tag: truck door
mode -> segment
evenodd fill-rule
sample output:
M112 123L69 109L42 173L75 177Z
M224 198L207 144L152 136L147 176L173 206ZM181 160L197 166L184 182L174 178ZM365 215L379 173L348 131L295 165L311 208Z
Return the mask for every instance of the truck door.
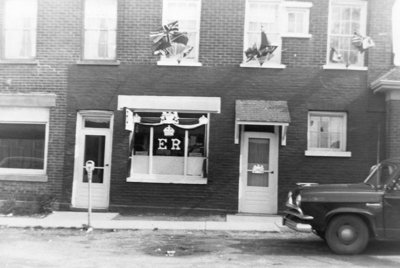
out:
M388 191L387 189L384 198L384 216L385 236L388 238L400 238L400 181L397 177L397 181Z

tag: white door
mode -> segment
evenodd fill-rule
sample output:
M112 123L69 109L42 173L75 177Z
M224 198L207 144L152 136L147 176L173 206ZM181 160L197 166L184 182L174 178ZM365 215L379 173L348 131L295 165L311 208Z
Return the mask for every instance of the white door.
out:
M241 167L239 193L239 212L252 213L260 213L277 214L277 188L278 184L277 180L278 176L278 139L277 135L273 133L253 132L243 132L241 148Z
M112 115L105 116L100 112L93 112L89 114L78 114L76 141L75 153L74 174L72 206L76 208L88 208L88 179L86 170L84 168L86 161L91 160L95 162L95 170L93 171L91 189L91 200L92 208L97 209L106 209L109 205L109 201L111 161L112 131Z

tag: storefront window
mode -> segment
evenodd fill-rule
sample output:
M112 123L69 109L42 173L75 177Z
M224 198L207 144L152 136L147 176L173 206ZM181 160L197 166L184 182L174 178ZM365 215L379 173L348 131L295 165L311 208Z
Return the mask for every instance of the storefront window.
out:
M205 114L176 114L176 120L172 121L164 120L160 113L135 114L140 118L140 122L135 124L134 131L131 143L131 179L136 180L144 180L149 179L157 182L161 182L165 179L170 182L171 178L181 180L197 178L202 179L206 178L207 144L207 134L208 120ZM170 114L172 119L172 113L168 113Z

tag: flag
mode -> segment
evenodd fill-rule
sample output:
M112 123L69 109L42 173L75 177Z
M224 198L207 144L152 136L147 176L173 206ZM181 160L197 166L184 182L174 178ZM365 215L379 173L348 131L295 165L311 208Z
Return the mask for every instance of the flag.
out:
M252 60L257 59L261 66L262 65L263 65L266 60L270 60L273 56L273 52L277 49L278 46L271 45L271 44L268 39L266 34L262 29L261 31L261 42L259 47L258 48L256 43L255 43L245 51L244 52L246 56L247 60L246 62L248 62Z
M329 56L330 62L336 63L340 63L343 62L343 58L341 54L334 48L331 48L330 53L330 58Z
M374 46L375 46L375 44L371 38L367 36L365 37L361 35L356 32L355 31L351 41L354 46L362 53L368 49Z
M179 26L178 21L175 21L168 24L164 25L156 31L150 33L150 38L153 43L151 48L154 55L163 55L163 56L176 58L178 63L192 51L193 47L188 46L189 39L186 32L179 32Z

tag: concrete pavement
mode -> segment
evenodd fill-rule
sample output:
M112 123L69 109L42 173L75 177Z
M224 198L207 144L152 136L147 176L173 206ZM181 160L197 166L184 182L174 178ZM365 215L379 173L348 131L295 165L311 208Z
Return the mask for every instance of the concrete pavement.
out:
M121 216L117 213L100 213L96 212L91 214L91 226L95 229L163 229L198 230L210 230L249 231L280 232L286 228L281 225L281 217L277 215L242 215L238 214L234 215L227 215L225 221L201 220L193 220L189 221L179 220L165 220L158 218L157 220L145 219L139 216L133 217L126 217ZM44 217L1 216L0 217L0 226L15 227L31 227L54 228L81 228L88 224L88 216L87 212L56 211Z

